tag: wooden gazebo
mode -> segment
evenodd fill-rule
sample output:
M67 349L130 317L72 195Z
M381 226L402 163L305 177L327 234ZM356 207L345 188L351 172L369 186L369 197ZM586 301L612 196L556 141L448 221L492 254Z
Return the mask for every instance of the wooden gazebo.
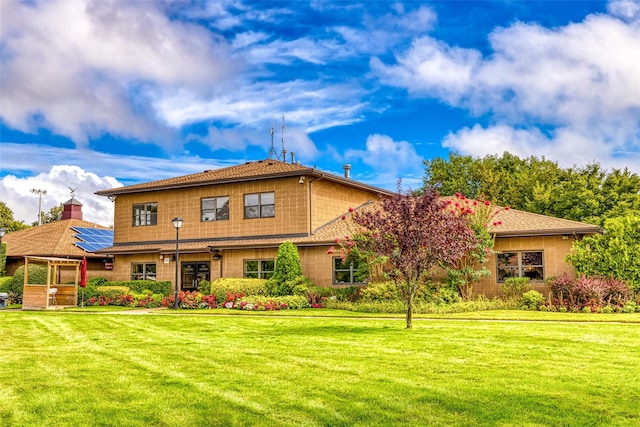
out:
M78 286L80 271L82 260L59 258L47 257L25 256L25 267L22 309L43 309L73 307L77 306ZM43 264L47 264L47 284L30 284L28 275L29 263ZM61 269L75 268L75 278L73 283L59 283L61 275Z

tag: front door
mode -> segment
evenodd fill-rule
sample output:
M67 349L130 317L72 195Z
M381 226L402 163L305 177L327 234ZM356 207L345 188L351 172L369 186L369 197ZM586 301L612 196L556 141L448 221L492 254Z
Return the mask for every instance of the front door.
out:
M203 280L210 281L210 262L182 262L181 289L187 291L194 291L198 289L199 283Z

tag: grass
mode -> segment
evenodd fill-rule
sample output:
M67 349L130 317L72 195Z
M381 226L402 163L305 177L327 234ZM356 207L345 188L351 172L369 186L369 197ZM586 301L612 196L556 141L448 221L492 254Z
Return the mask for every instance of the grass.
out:
M15 426L112 426L243 425L288 426L352 425L509 426L621 426L640 425L637 403L640 399L640 328L635 324L603 322L552 322L580 318L603 319L598 315L527 313L528 320L546 320L542 322L474 320L469 312L463 320L441 319L415 320L413 330L405 330L402 318L392 319L324 317L224 316L185 312L136 315L89 312L28 312L0 310L0 335L2 339L0 387L0 425ZM502 319L506 313L493 313L493 319ZM326 310L307 311L316 316Z

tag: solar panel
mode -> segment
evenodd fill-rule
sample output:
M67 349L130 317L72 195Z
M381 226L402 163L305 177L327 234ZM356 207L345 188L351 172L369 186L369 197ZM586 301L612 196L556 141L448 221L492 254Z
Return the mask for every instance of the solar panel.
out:
M83 227L72 227L72 229L78 233L74 236L81 241L77 242L74 242L74 244L87 252L92 252L109 247L113 245L113 230L107 229L102 229Z

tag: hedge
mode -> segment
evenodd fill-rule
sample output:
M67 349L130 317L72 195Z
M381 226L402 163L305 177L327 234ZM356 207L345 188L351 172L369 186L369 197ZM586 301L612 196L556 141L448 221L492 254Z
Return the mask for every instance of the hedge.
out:
M4 277L0 277L0 293L8 293L11 289L13 278L12 276L6 276Z
M129 288L131 292L140 293L145 293L145 291L150 291L154 294L161 294L167 296L173 292L173 286L172 282L168 281L137 280L131 280L129 281L113 281L107 282L104 286L124 286Z
M265 295L265 291L266 279L244 278L221 278L211 282L210 293L219 297L223 298L228 294L243 294L247 296L256 295Z

